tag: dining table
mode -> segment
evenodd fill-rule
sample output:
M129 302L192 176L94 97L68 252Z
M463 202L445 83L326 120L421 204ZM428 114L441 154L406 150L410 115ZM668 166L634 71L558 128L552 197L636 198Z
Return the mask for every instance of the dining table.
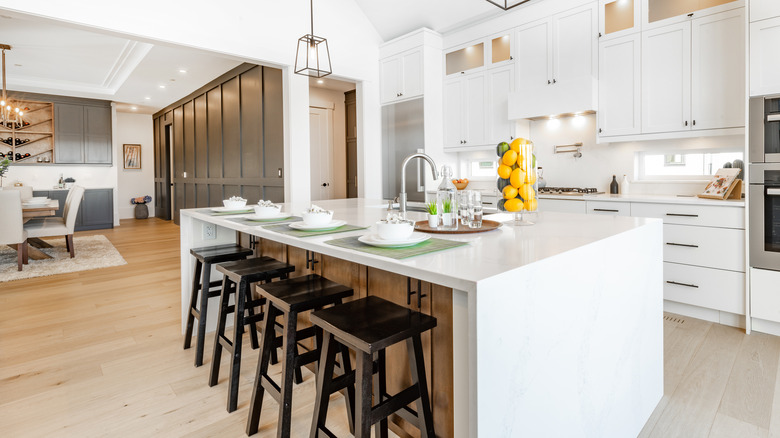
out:
M60 207L58 199L49 199L44 203L33 204L22 202L22 212L23 222L26 223L33 219L51 217L55 216ZM50 248L53 246L40 238L28 238L28 257L36 261L53 258L39 249L41 248Z

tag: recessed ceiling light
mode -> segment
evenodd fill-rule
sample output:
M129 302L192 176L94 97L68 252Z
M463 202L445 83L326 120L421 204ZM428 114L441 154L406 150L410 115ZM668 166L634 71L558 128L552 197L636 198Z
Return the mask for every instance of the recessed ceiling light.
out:
M324 82L324 80L320 79L318 79L317 82L319 84L323 84Z
M22 67L24 65L20 64L14 64L14 66L18 67Z
M164 85L159 85L159 88L164 89L167 87Z
M181 74L187 73L187 70L185 69L179 69L179 73L183 73Z
M147 96L143 98L146 100L151 100L151 97Z
M136 106L132 106L131 109L133 110L137 110L137 107Z

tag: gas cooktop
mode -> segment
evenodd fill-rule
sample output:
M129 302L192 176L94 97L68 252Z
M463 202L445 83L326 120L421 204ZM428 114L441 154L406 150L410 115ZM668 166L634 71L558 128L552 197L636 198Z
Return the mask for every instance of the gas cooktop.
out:
M583 188L561 187L543 187L538 189L538 193L541 194L569 195L574 196L581 196L587 194L602 194L605 192L600 192L595 188Z

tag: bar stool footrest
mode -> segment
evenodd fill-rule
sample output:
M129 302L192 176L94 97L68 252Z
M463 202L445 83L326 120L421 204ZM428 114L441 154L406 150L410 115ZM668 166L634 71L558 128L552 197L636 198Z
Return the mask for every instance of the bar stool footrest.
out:
M371 424L376 423L386 418L390 415L399 411L403 408L420 397L420 392L417 385L413 385L386 400L384 400L371 409ZM418 420L416 413L412 422L413 424L417 424ZM401 414L403 419L404 414ZM405 414L409 414L407 411Z

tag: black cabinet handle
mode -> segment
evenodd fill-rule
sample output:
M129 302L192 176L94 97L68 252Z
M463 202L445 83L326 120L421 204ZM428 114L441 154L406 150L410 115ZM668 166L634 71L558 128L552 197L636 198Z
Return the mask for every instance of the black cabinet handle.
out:
M667 242L666 245L673 246L685 247L694 248L699 248L699 246L698 245L688 244L684 244Z
M548 80L547 83L548 85L552 83L551 80Z
M693 288L699 288L699 286L693 284L679 283L681 282L671 281L666 281L666 283L675 285Z
M668 216L679 217L699 217L699 215L697 214L682 214L670 213L665 214Z
M555 79L553 79L552 83L553 81L553 84L557 83L557 80Z
M691 17L695 16L694 15L694 13L690 13L686 16Z
M685 125L687 128L688 124L688 122L687 119L684 123L684 127Z
M599 128L598 132L601 133L602 133L602 128Z
M427 296L426 294L422 294L422 284L421 280L417 279L417 290L415 291L412 290L411 281L413 280L409 277L407 277L407 305L411 305L411 296L417 294L418 299L417 305L418 309L421 308L421 304L422 298Z
M609 209L604 209L594 208L593 211L608 212L620 213L619 212L619 210Z

